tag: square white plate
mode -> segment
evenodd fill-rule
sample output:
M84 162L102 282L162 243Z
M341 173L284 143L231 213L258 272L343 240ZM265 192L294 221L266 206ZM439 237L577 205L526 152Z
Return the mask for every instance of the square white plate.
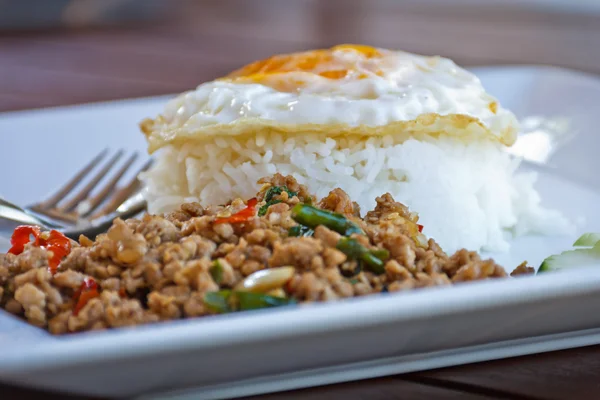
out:
M600 321L600 267L524 278L472 283L449 288L434 288L405 293L380 295L334 303L260 311L103 332L54 337L0 311L0 381L103 396L141 395L193 387L195 398L218 398L322 384L600 343ZM597 155L600 145L594 122L600 112L600 80L592 76L546 67L492 67L475 69L489 91L520 117L533 116L560 117L569 122L571 135L542 163L524 165L541 173L537 185L545 205L559 209L574 220L586 217L578 231L600 231L600 159ZM144 150L145 144L136 124L143 118L159 112L166 98L162 97L0 114L0 194L15 202L26 204L44 196L105 146ZM546 256L568 248L576 236L555 237L526 237L513 241L510 253L495 255L500 263L511 268L526 259L536 266ZM186 392L172 395L186 398Z

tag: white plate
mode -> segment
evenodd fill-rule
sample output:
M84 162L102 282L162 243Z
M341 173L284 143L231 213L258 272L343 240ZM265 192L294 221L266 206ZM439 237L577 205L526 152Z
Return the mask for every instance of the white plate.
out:
M599 343L600 335L595 331L582 331L600 326L600 269L588 269L517 279L472 283L449 288L434 288L399 294L375 296L339 302L182 321L128 329L54 337L0 311L0 381L105 396L140 395L192 387L201 398L220 398L315 385ZM0 114L0 187L3 195L16 202L27 203L46 195L101 148L107 146L144 150L144 141L135 124L142 118L159 112L165 97ZM546 205L559 208L571 218L586 217L580 231L600 230L600 183L596 171L600 170L600 159L596 156L600 143L593 122L600 113L600 79L554 68L522 67L496 67L476 69L488 89L521 117L536 115L567 118L575 135L552 154L546 163L532 166L540 171L539 189ZM513 267L525 258L537 265L546 255L560 251L572 244L574 237L525 237L513 242L511 252L497 257L502 264Z

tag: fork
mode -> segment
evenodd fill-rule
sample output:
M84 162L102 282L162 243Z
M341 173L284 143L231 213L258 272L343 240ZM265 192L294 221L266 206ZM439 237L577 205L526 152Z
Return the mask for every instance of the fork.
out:
M146 203L140 191L140 183L137 178L138 174L150 166L151 161L146 162L124 186L116 187L121 179L131 168L138 156L136 152L128 156L123 164L113 172L103 185L99 185L124 157L125 151L121 149L105 161L100 169L95 174L91 173L99 163L106 159L109 153L109 149L104 149L79 171L72 178L53 194L46 199L22 208L0 197L0 218L9 220L22 224L37 225L46 229L56 229L72 239L77 239L82 234L93 238L99 233L106 230L115 218L129 218L146 209ZM89 176L89 181L81 188L76 190L79 185Z

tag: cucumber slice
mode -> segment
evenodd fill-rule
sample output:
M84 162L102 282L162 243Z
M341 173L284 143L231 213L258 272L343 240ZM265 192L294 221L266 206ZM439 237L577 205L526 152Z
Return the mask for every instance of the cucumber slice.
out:
M570 268L578 268L590 266L600 266L600 246L596 245L594 248L578 249L565 251L560 254L551 256L545 259L542 263L538 271L539 272L557 271L558 270Z
M572 246L579 247L592 247L597 244L600 240L600 233L586 233L579 237Z

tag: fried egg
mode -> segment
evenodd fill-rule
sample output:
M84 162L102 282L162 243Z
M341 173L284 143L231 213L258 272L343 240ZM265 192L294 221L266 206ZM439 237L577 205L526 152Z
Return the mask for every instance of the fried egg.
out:
M428 57L405 52L360 45L340 45L330 48L275 56L249 64L222 78L202 84L195 89L181 94L167 104L162 115L142 122L141 126L148 139L150 153L169 144L181 144L190 140L201 141L212 136L252 135L259 131L284 133L290 135L318 134L329 137L344 135L376 136L399 135L409 138L448 136L460 138L467 141L481 139L493 140L509 146L515 142L518 126L515 116L501 107L496 99L487 93L476 76L458 66L451 60L440 57Z

